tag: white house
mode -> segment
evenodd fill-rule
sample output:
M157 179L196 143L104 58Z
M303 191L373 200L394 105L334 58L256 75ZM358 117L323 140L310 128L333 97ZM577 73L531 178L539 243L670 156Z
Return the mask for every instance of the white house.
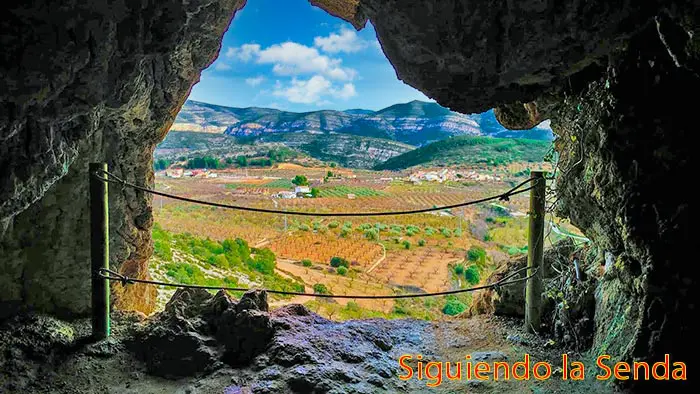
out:
M279 198L286 199L293 199L297 197L297 195L295 192L287 191L282 191L277 194L278 199Z
M308 186L296 186L294 192L298 194L301 193L301 194L305 194L310 193L310 187Z

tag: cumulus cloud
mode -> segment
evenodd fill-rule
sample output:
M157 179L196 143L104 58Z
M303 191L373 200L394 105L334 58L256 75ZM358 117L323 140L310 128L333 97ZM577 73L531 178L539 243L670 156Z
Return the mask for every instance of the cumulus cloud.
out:
M253 87L260 85L265 79L263 76L258 76L256 77L246 78L245 80L246 84L247 84Z
M359 38L355 31L342 27L339 33L332 33L326 37L317 36L314 40L314 45L327 53L337 53L341 52L352 53L357 52L367 47L368 43L365 41Z
M229 47L226 53L226 57L231 58L236 58L245 62L249 61L255 57L260 53L261 47L259 44L244 44L240 47Z
M220 71L226 71L231 69L231 66L224 62L220 61L218 61L214 66L215 70Z
M342 67L342 60L320 54L316 48L310 47L294 42L285 42L262 49L259 44L245 44L238 48L229 48L227 56L245 61L253 59L259 64L273 64L273 73L282 76L292 76L318 74L334 80L350 81L356 77L357 73L354 69Z
M285 85L281 83L276 83L273 95L284 98L293 103L310 104L322 105L327 101L327 97L332 97L346 100L357 94L353 83L345 83L342 88L336 88L326 77L319 75L315 75L307 80L293 78L289 85Z

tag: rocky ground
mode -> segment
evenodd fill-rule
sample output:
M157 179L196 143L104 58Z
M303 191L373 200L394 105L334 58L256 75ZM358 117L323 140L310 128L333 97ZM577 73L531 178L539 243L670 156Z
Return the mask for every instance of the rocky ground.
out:
M371 320L336 322L324 319L300 305L288 305L269 312L266 293L249 292L240 300L234 300L223 293L212 295L204 291L178 290L162 313L148 319L133 314L113 313L113 337L97 343L90 340L90 323L86 320L65 322L41 315L21 315L0 323L0 392L67 393L370 393L397 392L612 392L613 388L595 380L595 373L588 373L585 382L562 381L561 376L561 352L552 341L525 334L520 330L521 322L485 315L440 322L408 320ZM462 361L467 354L475 361L522 361L524 353L529 353L533 361L549 361L554 367L553 377L544 381L477 381L473 380L445 381L439 388L426 387L427 380L400 381L399 356L422 354L424 360ZM572 359L586 359L585 355L570 354Z

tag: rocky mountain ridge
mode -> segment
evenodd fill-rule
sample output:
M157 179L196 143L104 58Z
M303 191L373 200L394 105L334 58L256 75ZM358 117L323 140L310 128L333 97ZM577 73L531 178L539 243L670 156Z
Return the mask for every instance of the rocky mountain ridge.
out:
M184 131L224 133L236 136L261 136L284 133L335 133L387 139L407 144L420 146L454 136L477 135L539 139L552 139L551 130L542 128L520 131L507 130L497 123L492 110L479 114L466 115L451 111L435 103L416 101L394 105L378 111L355 109L346 111L324 110L301 113L290 112L267 108L238 108L215 105L189 100L184 105L170 131Z

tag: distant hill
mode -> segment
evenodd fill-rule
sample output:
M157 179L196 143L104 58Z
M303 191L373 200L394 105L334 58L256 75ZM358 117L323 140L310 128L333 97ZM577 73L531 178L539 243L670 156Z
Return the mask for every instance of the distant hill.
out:
M552 144L548 141L508 138L498 138L479 136L464 136L451 138L433 143L394 157L373 167L377 170L399 170L416 166L445 166L471 164L482 164L497 165L520 161L533 162L541 162Z
M266 136L272 134L305 133L334 133L386 139L416 146L422 146L432 142L455 136L474 135L542 139L552 139L551 130L536 129L525 131L509 131L498 124L491 110L482 114L465 115L454 112L435 103L416 101L394 105L378 111L355 109L344 111L325 110L301 113L283 111L267 108L235 108L204 103L190 100L186 102L170 130L179 131L225 133L235 136Z
M300 154L299 161L313 164L313 160L327 162L335 162L345 167L356 168L370 168L391 158L414 149L413 146L394 141L343 134L293 133L275 133L257 136L239 137L223 134L199 132L170 131L162 143L157 146L154 154L155 158L172 160L184 157L188 158L210 156L221 158L242 156L251 157L265 155L269 150L286 147Z

